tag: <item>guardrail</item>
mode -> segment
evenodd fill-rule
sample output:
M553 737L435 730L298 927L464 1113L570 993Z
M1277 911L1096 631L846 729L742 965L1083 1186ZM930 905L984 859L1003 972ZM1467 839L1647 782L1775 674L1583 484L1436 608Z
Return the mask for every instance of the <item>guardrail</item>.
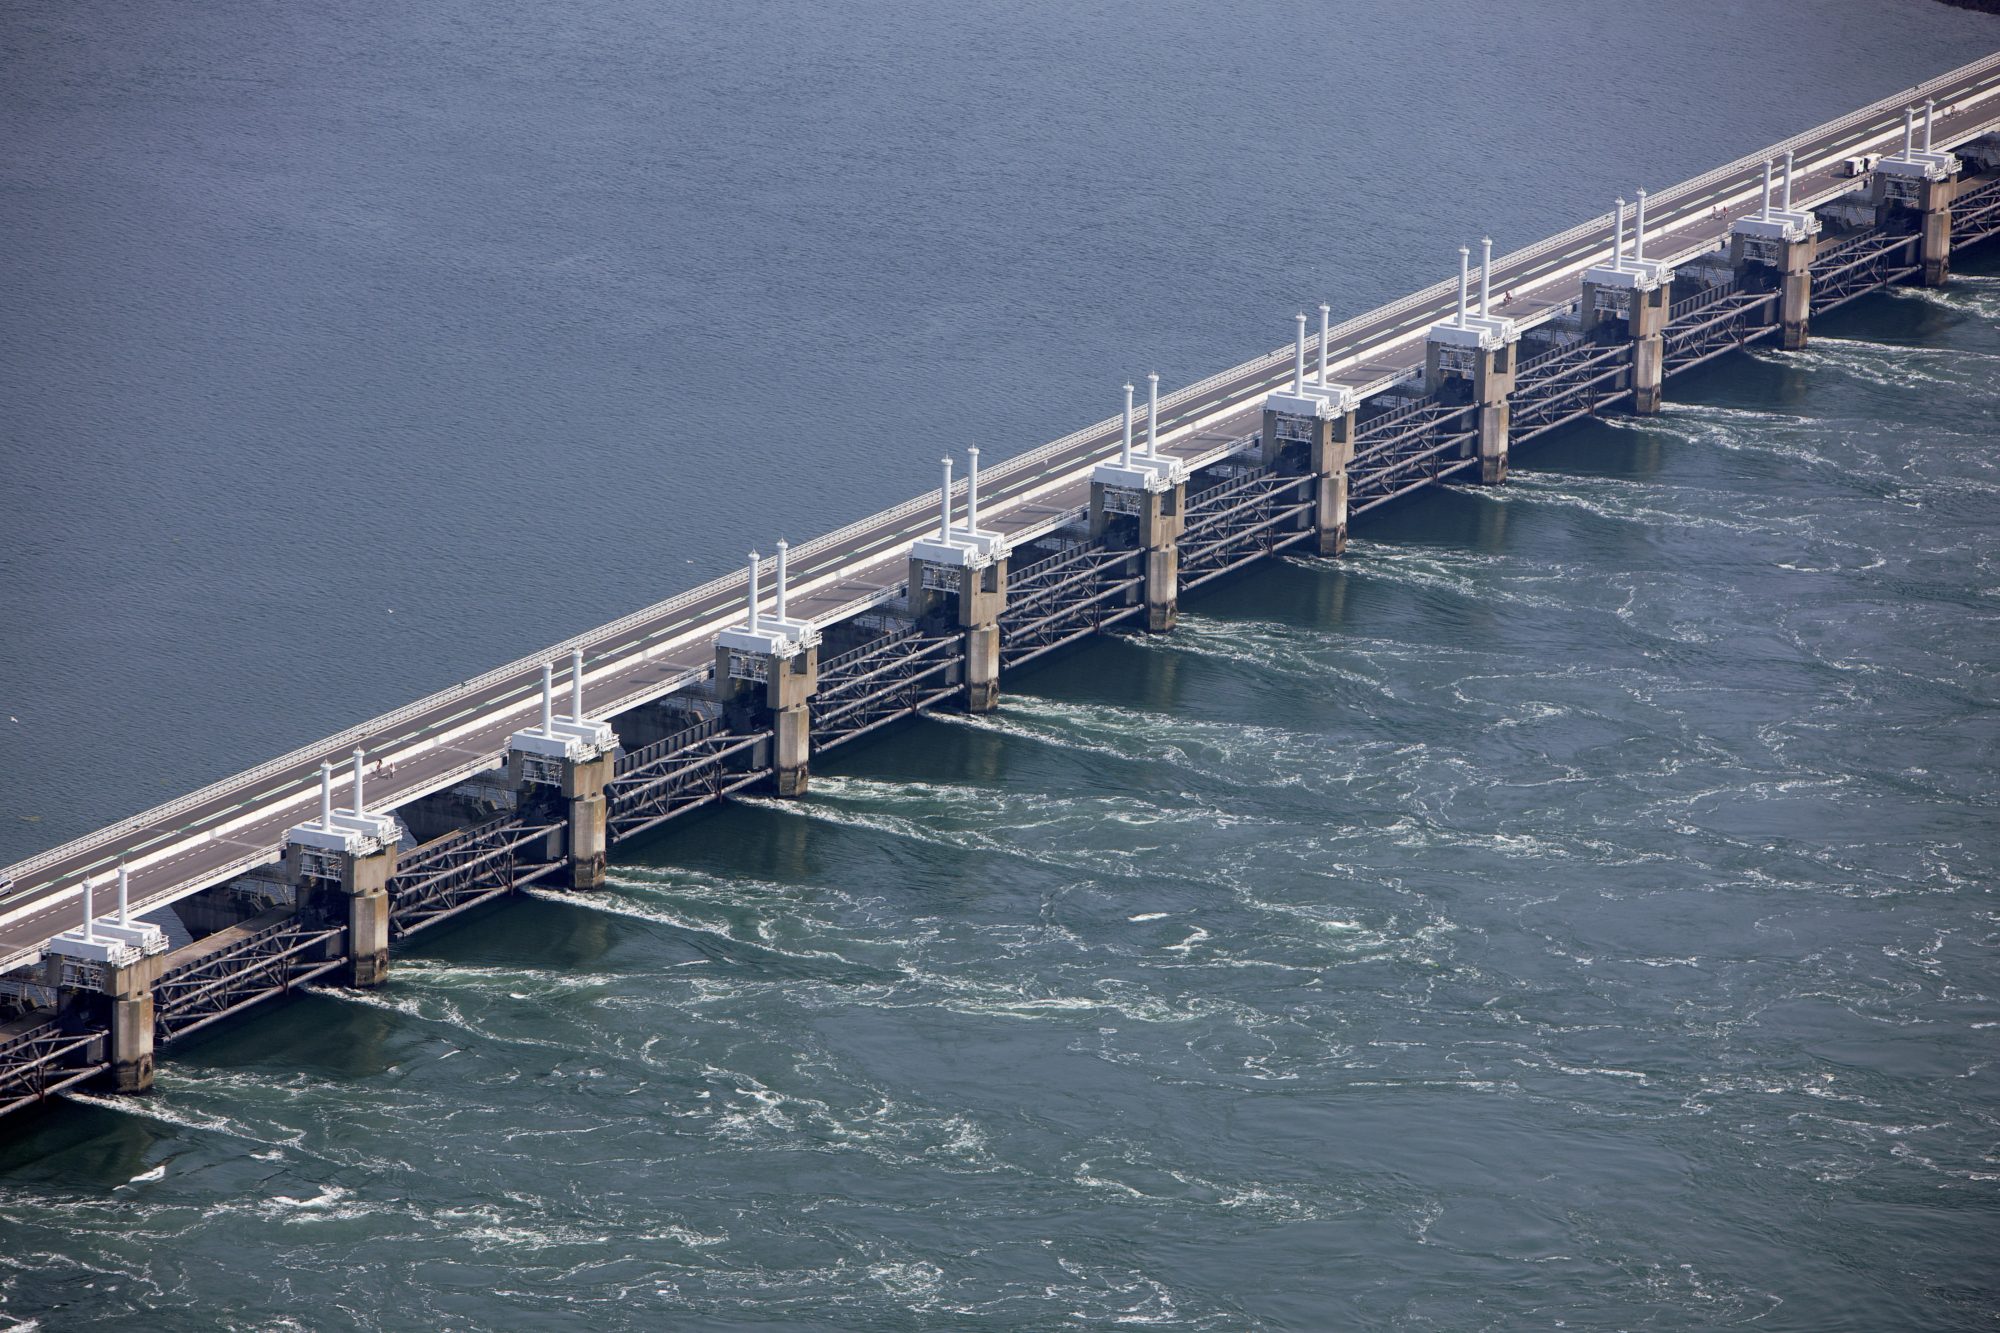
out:
M18 883L76 853L179 816L241 788L347 750L387 730L494 685L535 674L544 663L615 640L648 623L732 591L744 576L735 572L518 659L318 741L13 864L0 877ZM1858 126L1888 110L1901 108L1974 75L2000 68L2000 51L1649 196L1661 223L1665 206L1826 135ZM853 537L930 510L936 496L927 494L861 519L801 544L790 553L794 563L805 561ZM1162 397L1161 410L1171 410L1245 377L1275 370L1293 357L1289 345L1220 372ZM1120 420L1114 416L990 467L985 474L989 484L1053 460L1099 434L1108 435ZM1329 342L1456 293L1456 279L1447 279L1330 328ZM1610 227L1613 215L1606 213L1496 260L1503 266L1521 265ZM821 624L840 615L844 607L815 620Z

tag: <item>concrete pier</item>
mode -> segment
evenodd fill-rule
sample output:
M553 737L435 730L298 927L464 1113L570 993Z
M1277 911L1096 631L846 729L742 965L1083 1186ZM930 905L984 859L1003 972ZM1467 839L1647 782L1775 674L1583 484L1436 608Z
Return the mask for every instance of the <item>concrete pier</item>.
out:
M956 563L911 555L908 568L910 613L919 624L955 626L964 633L965 708L972 713L989 713L998 708L1001 634L998 623L1007 605L1008 561L1005 555Z
M1474 450L1480 462L1479 479L1482 484L1503 484L1507 475L1511 409L1509 399L1514 387L1520 331L1513 320L1491 314L1491 239L1484 241L1477 313L1471 311L1469 249L1461 246L1457 316L1430 327L1425 346L1425 386L1433 396L1443 392L1448 381L1461 380L1469 387L1475 422Z
M604 886L608 850L606 784L615 774L615 753L605 752L592 759L565 761L559 790L567 803L567 845L568 887L574 890L594 890Z
M811 736L810 701L817 688L818 643L783 652L754 652L719 642L716 651L716 696L726 707L760 713L772 732L772 768L776 793L785 797L803 796L809 788Z
M368 855L344 855L340 887L344 896L347 927L348 983L358 988L384 984L389 973L389 931L391 902L386 888L396 866L396 846L392 844Z

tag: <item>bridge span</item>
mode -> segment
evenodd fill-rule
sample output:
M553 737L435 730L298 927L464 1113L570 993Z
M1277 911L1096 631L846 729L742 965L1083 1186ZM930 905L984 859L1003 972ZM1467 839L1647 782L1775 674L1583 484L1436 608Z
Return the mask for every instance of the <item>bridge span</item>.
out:
M973 450L966 475L893 507L604 626L0 871L0 1114L90 1079L135 1092L150 1086L155 1048L316 978L379 984L394 941L535 882L587 889L602 883L607 848L751 785L804 795L813 756L910 714L945 706L992 710L1007 672L1088 635L1115 629L1170 631L1181 593L1284 550L1338 555L1351 522L1384 504L1445 481L1504 484L1512 449L1581 418L1615 411L1658 412L1664 378L1758 341L1804 347L1812 316L1894 283L1944 283L1954 252L2000 232L2000 52L1945 75L1506 255L1461 251L1455 276L1339 324L1298 315L1291 344L1163 396L1126 386L1122 413L982 471Z

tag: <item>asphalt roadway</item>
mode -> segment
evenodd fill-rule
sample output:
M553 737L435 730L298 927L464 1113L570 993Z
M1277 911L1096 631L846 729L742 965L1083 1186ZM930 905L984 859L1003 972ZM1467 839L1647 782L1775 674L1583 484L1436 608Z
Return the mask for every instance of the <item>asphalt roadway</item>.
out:
M0 872L12 884L0 897L0 973L34 962L48 938L81 923L83 882L94 881L98 915L111 911L117 866L129 865L134 911L162 906L280 856L287 828L316 816L320 759L344 769L356 744L367 752L370 810L388 810L504 762L510 734L538 721L541 662L555 659L562 706L567 707L567 645L488 678L442 692L357 737L329 738L274 769L269 765L207 788L198 803L176 802ZM584 636L586 713L605 718L699 681L712 663L714 634L742 619L745 576L740 572ZM935 493L843 529L838 539L794 549L790 614L828 624L895 595L905 577L909 542L936 530ZM981 490L981 526L1021 541L1060 525L1087 503L1090 469L1117 452L1120 427L1113 421L1042 451L985 469ZM1165 400L1159 430L1161 451L1197 466L1231 453L1258 424L1262 397L1291 378L1291 358L1270 356L1237 368L1190 401ZM1424 330L1455 312L1456 290L1405 310L1393 305L1344 327L1329 345L1330 378L1359 387L1386 383L1422 363ZM1761 163L1662 205L1657 194L1648 209L1647 257L1676 263L1713 249L1731 222L1760 206ZM1496 261L1492 289L1509 296L1496 310L1529 326L1578 295L1582 270L1609 257L1609 223L1549 252ZM1852 126L1814 130L1797 149L1794 207L1819 206L1861 183L1842 174L1838 159L1863 151L1889 152L1901 147L1901 98ZM1941 149L1957 146L2000 122L2000 55L1924 89L1940 103L1934 143ZM351 779L338 771L336 804Z

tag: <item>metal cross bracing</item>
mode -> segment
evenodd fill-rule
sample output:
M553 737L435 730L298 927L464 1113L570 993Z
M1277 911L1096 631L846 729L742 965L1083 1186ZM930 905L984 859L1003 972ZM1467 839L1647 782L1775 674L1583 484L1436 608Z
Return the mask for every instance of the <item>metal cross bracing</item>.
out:
M1187 498L1187 517L1179 543L1180 586L1189 589L1311 536L1318 478L1310 474L1284 474L1265 469L1247 469Z
M960 633L937 634L910 627L886 635L820 663L817 688L810 702L812 719L811 746L816 752L849 741L895 719L922 711L959 694L965 640Z
M1770 315L1780 298L1776 291L1741 290L1732 284L1722 296L1667 326L1663 333L1662 376L1675 374L1777 332Z
M554 836L565 827L565 821L516 811L453 833L416 848L401 858L386 887L391 900L390 937L395 941L471 908L556 873L563 861L548 854Z
M722 724L719 708L714 715L703 714L679 730L657 741L635 750L621 751L615 765L616 778L632 777L654 767L657 763L722 730Z
M1738 291L1739 278L1733 272L1722 281L1702 286L1675 299L1668 307L1668 325L1681 321L1730 297Z
M1812 313L1821 314L1858 297L1895 283L1921 269L1919 250L1921 239L1915 232L1889 236L1870 232L1817 258L1812 266Z
M1541 362L1533 373L1518 380L1510 400L1510 443L1520 443L1586 416L1593 416L1631 396L1632 346L1623 341L1610 344L1587 342L1572 345Z
M1953 205L1952 240L1954 249L1979 242L2000 233L2000 179L1958 196Z
M16 1021L0 1031L0 1117L106 1072L110 1065L101 1057L109 1042L109 1030L102 1027L68 1031L54 1014L44 1011Z
M703 734L676 749L652 755L644 764L621 772L606 784L607 828L610 842L623 841L646 832L683 813L730 794L771 775L769 762L757 763L759 747L768 747L773 734L769 728L744 733L697 727Z
M1009 669L1143 612L1137 600L1144 581L1142 551L1083 543L1020 568L1010 576L1007 609L999 616L1001 668Z
M222 947L201 951L206 940L185 950L199 955L163 972L153 985L155 1045L168 1043L239 1011L345 966L345 926L312 921L286 909L275 909L264 924L262 917L226 933L242 935Z
M1350 518L1479 464L1468 448L1476 438L1477 405L1470 404L1444 405L1431 402L1423 413L1402 414L1405 419L1391 432L1383 436L1359 433L1355 455L1348 465Z

